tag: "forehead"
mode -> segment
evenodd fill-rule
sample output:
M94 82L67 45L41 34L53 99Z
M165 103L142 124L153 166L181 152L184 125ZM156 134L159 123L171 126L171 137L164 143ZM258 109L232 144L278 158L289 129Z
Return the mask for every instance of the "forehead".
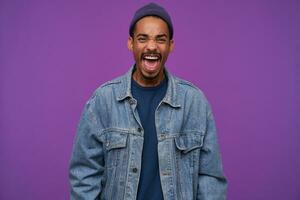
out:
M152 16L148 16L141 19L136 23L135 28L135 33L138 34L156 35L163 34L169 35L168 27L166 22L158 17Z

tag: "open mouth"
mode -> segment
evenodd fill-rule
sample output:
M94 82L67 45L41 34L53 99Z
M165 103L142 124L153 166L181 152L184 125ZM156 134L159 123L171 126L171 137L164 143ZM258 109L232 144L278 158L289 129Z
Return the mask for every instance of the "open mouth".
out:
M159 68L158 67L160 62L161 57L160 54L143 54L142 57L142 61L145 69L150 72L154 71Z

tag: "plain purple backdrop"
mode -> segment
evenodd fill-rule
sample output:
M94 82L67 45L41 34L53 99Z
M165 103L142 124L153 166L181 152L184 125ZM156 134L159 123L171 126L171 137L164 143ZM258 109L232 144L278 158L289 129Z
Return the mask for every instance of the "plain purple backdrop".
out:
M300 145L299 96L300 74L300 1L286 0L204 1L156 1L168 10L173 20L175 32L175 48L167 63L168 69L174 74L192 82L203 90L212 105L217 125L225 173L229 181L228 200L283 200L300 200ZM0 3L0 199L9 200L24 199L28 200L41 199L69 199L68 166L74 137L81 112L85 103L95 89L103 83L126 72L133 63L132 54L127 50L128 26L135 10L149 1L39 1L29 0L25 1L3 0Z

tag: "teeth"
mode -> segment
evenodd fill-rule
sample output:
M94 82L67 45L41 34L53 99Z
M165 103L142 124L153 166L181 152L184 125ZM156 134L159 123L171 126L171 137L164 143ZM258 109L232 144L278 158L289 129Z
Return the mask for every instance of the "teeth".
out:
M152 60L157 60L159 58L156 56L146 56L143 58L147 59Z

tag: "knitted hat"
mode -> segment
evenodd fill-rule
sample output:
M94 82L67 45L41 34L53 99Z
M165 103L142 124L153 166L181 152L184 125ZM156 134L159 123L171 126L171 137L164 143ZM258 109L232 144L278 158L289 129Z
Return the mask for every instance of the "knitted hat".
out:
M129 34L132 38L135 25L141 18L148 16L155 16L160 18L166 22L168 26L170 37L171 40L173 37L173 27L170 15L168 13L164 8L154 3L150 3L146 5L137 10L130 24L129 30Z

